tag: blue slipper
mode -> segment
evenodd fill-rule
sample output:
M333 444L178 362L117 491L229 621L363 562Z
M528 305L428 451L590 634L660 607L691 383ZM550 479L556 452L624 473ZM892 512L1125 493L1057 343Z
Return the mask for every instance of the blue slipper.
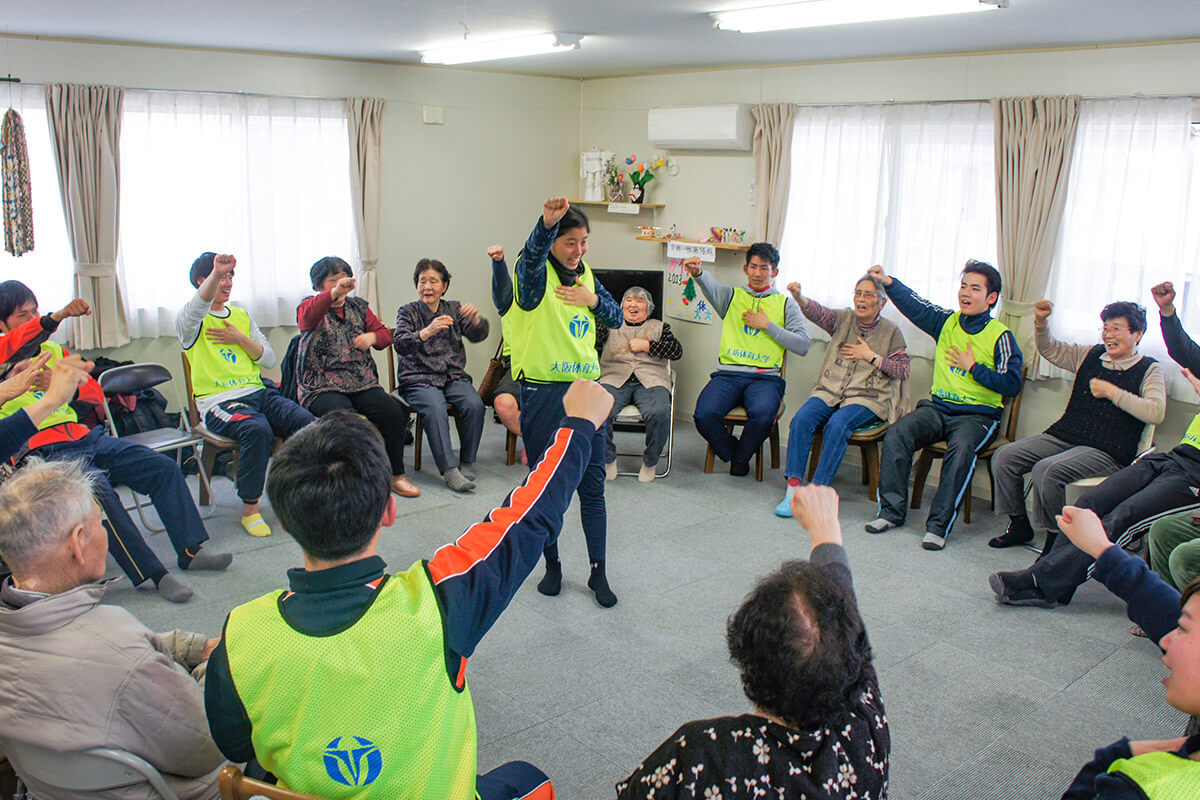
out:
M786 498L778 504L774 510L776 516L784 518L792 518L791 502L790 498Z

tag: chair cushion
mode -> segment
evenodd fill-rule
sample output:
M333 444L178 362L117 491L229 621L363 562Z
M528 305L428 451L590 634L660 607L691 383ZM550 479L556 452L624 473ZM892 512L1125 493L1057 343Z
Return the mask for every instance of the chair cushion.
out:
M636 405L630 404L621 409L616 418L617 423L640 423L644 421L641 413Z
M120 437L121 440L141 445L155 451L168 450L199 443L204 440L201 435L193 434L174 428L160 428L154 430L136 433Z
M737 406L730 410L725 417L725 422L738 423L745 423L748 418L745 408L741 406ZM786 409L786 400L781 400L779 408L775 418L777 422L782 416Z
M208 429L203 422L193 426L196 433L200 436L207 442L218 447L225 448L233 448L238 446L238 442L234 439L219 435Z

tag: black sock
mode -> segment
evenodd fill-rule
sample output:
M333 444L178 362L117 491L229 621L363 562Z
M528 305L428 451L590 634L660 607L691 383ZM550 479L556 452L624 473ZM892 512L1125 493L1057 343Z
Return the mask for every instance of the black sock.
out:
M561 592L562 576L562 569L561 562L558 558L553 559L546 557L546 571L544 576L537 586L538 591L544 595L551 596L556 596Z
M993 538L987 543L994 548L1002 548L1021 545L1033 541L1034 531L1026 514L1022 514L1010 515L1010 522L1006 531L1001 535Z
M587 585L594 592L597 602L603 607L613 607L617 602L617 598L609 586L605 573L604 561L600 560L591 561L591 573Z

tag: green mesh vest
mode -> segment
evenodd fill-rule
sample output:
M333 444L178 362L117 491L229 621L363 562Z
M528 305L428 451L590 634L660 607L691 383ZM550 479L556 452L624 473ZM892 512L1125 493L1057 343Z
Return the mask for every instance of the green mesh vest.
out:
M196 397L200 398L245 386L263 387L259 366L240 345L232 344L223 344L210 340L206 334L210 329L223 327L226 322L250 338L251 330L249 313L239 307L226 305L230 315L226 318L217 317L210 313L204 317L198 337L194 343L185 353L191 368L193 390Z
M759 310L765 312L769 320L783 327L785 323L786 297L779 292L759 298L744 289L735 287L729 306L724 316L719 346L719 362L723 364L738 365L777 370L782 366L785 348L765 331L749 327L743 321L743 314L748 311Z
M40 400L44 395L44 391L32 389L0 406L0 418L6 418ZM73 422L78 422L78 416L74 409L68 404L64 404L45 418L39 426L39 430L44 430L55 425ZM42 352L51 352L52 356L47 365L47 369L64 356L63 348L55 342L45 341L39 346Z
M968 372L951 365L947 358L948 348L952 346L964 351L970 348L976 361L991 369L995 369L995 345L1002 334L1008 331L1007 326L992 318L978 334L968 334L960 325L960 312L955 312L944 323L936 345L934 372L931 395L946 402L968 405L989 406L999 408L1003 406L1003 396L979 384Z
M406 572L387 579L364 614L348 628L330 635L310 636L297 631L283 618L279 605L283 592L273 592L232 610L226 627L225 642L232 679L252 725L252 741L257 760L287 787L330 800L470 800L476 796L476 723L469 690L456 691L447 674L441 613L424 564L419 562Z
M596 321L592 309L564 304L554 294L554 289L562 285L554 268L547 261L545 295L533 311L522 310L516 301L519 291L514 273L514 301L505 317L512 317L509 327L513 334L510 350L514 378L548 383L569 382L579 378L597 380L600 373L598 355L595 347ZM595 278L585 262L581 281L590 291L595 291Z
M1200 449L1200 413L1198 413L1189 426L1181 442L1181 445L1187 445L1195 448Z
M1153 752L1127 759L1118 759L1110 765L1108 772L1124 774L1137 784L1149 800L1194 800L1200 796L1200 761L1165 752Z

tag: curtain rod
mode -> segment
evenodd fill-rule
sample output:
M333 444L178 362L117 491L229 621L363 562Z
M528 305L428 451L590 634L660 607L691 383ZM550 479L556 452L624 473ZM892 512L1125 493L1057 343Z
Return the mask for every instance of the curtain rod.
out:
M1002 98L960 98L941 100L908 100L898 101L893 99L883 100L834 103L808 103L798 102L793 105L807 108L848 107L874 105L891 106L916 105L936 105L978 103L989 103L993 100ZM1200 95L1190 94L1133 94L1129 95L1114 95L1102 96L1080 95L1081 99L1092 101L1138 99L1189 99L1195 101L1200 100Z

